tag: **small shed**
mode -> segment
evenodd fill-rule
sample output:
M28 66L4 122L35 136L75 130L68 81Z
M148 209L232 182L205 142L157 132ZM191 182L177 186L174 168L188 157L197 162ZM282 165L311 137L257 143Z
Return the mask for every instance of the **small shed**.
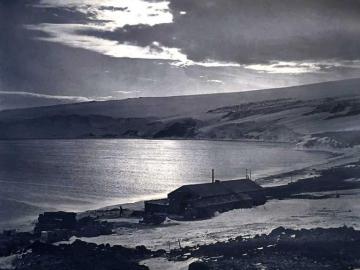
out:
M77 221L76 218L76 213L72 212L67 212L60 211L56 212L43 212L45 213L39 215L37 224L36 225L34 229L35 233L39 234L43 231L53 231L57 229L62 229L71 230L76 228Z
M153 200L145 201L145 212L148 213L167 213L168 211L169 204L168 199L156 199L158 200Z

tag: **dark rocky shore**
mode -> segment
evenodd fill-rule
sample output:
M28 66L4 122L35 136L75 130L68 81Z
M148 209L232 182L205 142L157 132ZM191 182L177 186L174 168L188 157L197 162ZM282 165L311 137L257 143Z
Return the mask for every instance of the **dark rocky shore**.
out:
M289 184L265 188L265 191L268 198L280 199L301 198L301 197L309 199L313 198L316 199L326 197L319 197L308 194L305 197L304 193L318 192L335 191L356 189L360 189L360 181L351 181L360 177L360 161L352 163L338 166L314 172L319 175L299 180Z
M85 269L108 270L124 269L135 270L145 270L149 268L138 264L140 260L151 257L154 253L142 246L132 249L126 248L121 246L97 245L78 240L71 244L64 244L57 246L50 244L45 244L37 241L28 247L31 252L27 252L14 262L15 269L22 270L30 270L34 269L41 270L81 270Z
M19 255L13 262L14 269L23 270L66 270L70 269L75 270L89 269L106 270L125 269L144 270L149 268L139 264L141 260L158 257L165 257L170 260L176 261L191 258L196 258L200 260L189 265L189 270L224 270L237 269L241 270L274 269L286 270L291 269L333 269L337 270L356 269L360 266L360 231L347 227L322 229L324 228L293 230L279 227L267 235L258 235L252 238L245 238L239 236L226 242L220 242L213 244L172 250L168 254L164 250L152 251L142 246L131 249L122 246L98 245L78 240L71 244L62 244L58 245L42 243L37 241L18 251Z
M267 235L259 235L250 239L246 239L239 237L232 239L225 243L219 243L208 245L198 247L194 249L187 249L171 253L173 258L177 259L182 257L184 253L191 254L190 256L199 258L203 261L193 263L189 266L189 270L198 270L202 269L221 270L239 269L244 270L269 269L289 270L290 269L314 269L318 270L323 269L341 270L348 269L355 269L360 267L360 232L348 227L324 229L320 228L308 230L292 230L279 227Z
M120 245L111 246L109 245L98 245L78 240L70 244L55 244L59 241L68 241L71 236L87 236L89 237L108 234L112 233L112 227L111 223L97 220L93 218L87 217L78 220L75 218L76 214L69 212L47 212L40 215L33 232L27 232L5 231L0 235L0 257L12 255L16 256L12 263L12 269L25 270L81 270L85 269L108 270L122 269L137 270L146 270L148 267L140 265L139 261L156 256L161 256L165 254L165 250L152 251L143 246L137 246L134 248L127 248Z

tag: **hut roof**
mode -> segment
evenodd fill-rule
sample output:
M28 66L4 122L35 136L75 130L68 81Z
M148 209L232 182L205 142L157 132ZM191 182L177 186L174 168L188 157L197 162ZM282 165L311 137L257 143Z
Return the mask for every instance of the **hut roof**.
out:
M213 183L203 183L199 184L185 185L175 190L169 194L170 197L174 194L181 192L182 193L190 193L198 197L203 197L221 196L231 194L235 194L244 193L262 190L262 187L253 181L249 179L240 179L238 180L234 180L217 182Z

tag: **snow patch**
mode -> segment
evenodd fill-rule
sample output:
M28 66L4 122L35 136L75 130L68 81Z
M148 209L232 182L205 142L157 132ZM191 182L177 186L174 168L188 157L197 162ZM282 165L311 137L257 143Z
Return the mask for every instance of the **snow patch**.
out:
M312 149L323 150L336 149L340 149L348 146L332 138L328 137L316 137L309 135L306 136L304 136L300 142L296 144L296 148L299 149Z

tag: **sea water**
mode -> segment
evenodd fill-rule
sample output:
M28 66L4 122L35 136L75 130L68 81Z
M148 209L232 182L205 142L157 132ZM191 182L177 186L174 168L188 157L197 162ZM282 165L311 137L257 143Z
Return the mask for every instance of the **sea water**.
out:
M79 211L101 207L108 205L131 202L165 196L170 191L185 184L211 181L211 169L215 168L215 177L222 180L243 178L247 167L252 170L253 179L265 176L301 168L323 162L328 157L327 153L298 151L292 145L263 143L228 141L168 140L147 140L127 139L95 140L32 140L0 141L0 229L19 225L34 219L40 212L56 210Z

